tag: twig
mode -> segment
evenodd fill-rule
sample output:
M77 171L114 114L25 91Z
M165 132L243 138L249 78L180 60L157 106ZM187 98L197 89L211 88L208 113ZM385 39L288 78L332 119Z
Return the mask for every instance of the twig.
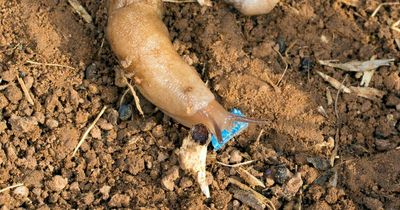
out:
M233 164L234 165L227 164L217 161L215 162L218 164L224 166L233 168L238 167L245 165L251 164L252 163L256 161L254 160L248 160L250 161L246 161L241 163Z
M34 106L34 102L27 87L26 86L24 81L17 75L17 79L23 91L27 101L33 106Z
M136 93L133 86L126 80L126 84L127 84L130 90L132 95L133 95L135 103L135 105L137 109L142 116L143 117L144 117L144 113L141 107L139 98Z
M104 106L100 112L92 123L87 129L81 138L77 146L74 150L72 156L72 157L75 156L76 153L80 147L83 143L89 133L93 128L97 122L103 114L107 108L107 106Z
M371 15L371 17L374 17L380 9L382 6L391 5L399 5L400 3L400 2L385 2L387 3L382 3L377 6L377 7Z
M92 18L84 7L80 4L78 0L68 0L69 3L75 11L76 12L81 16L86 23L92 23Z
M285 51L284 54L285 54L285 58L288 58L288 52L294 47L297 42L297 40L295 40L295 41L291 43Z
M25 62L33 65L53 66L54 67L62 67L75 70L75 68L70 66L58 64L48 63L42 63L29 60L28 60Z
M261 138L262 134L263 136L264 130L265 129L261 129L259 133L255 142L255 144L259 144L259 142Z
M0 193L4 192L11 189L19 187L25 185L23 183L19 183L17 184L3 188L4 189L0 189Z
M120 101L119 102L119 108L121 106L124 101L126 94L130 91L129 87L128 90L127 88L121 97Z
M244 190L251 192L256 198L258 200L262 203L269 207L269 209L276 210L275 206L274 205L271 200L267 198L261 194L244 184L237 180L233 178L229 178L229 182L235 185Z
M337 155L339 146L339 142L340 128L341 124L340 126L340 122L338 119L336 125L337 126L335 134L335 145L333 151L332 149L332 153L330 157L330 164L332 168L334 165L335 159Z
M345 77L342 82L337 92L335 99L335 103L334 105L336 118L339 119L339 116L337 106L338 99L339 95L343 88L344 86L345 88L344 83L347 77L347 73L345 76Z
M279 51L278 51L274 49L273 49L279 56L284 63L285 64L285 68L280 78L276 84L276 86L280 86L279 85L283 79L288 69L288 64L286 60Z

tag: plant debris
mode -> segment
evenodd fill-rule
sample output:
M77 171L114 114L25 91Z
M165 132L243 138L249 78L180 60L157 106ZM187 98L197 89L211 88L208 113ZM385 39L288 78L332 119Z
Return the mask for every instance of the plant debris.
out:
M376 59L378 60L360 61L352 61L345 63L338 63L337 64L335 60L319 60L318 62L322 65L331 66L329 67L338 68L346 71L357 72L363 72L373 70L378 68L381 66L389 66L391 62L395 62L395 59Z
M78 0L68 0L69 4L70 4L77 14L79 14L86 23L92 23L92 18L87 11L80 3Z
M351 93L351 90L345 86L337 80L332 77L329 76L319 71L315 71L326 81L329 82L332 86L338 90L340 89L344 90L342 91L346 93Z
M264 183L260 180L251 174L251 173L244 169L240 167L236 169L239 174L239 176L251 186L253 187L255 186L259 186L264 188L266 187Z

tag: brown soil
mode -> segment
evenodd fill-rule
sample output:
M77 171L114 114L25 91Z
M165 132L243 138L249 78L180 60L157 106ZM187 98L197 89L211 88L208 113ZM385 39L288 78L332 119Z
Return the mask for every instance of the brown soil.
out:
M226 108L238 107L249 116L273 120L267 127L253 126L217 153L211 152L219 161L230 163L247 160L257 160L249 170L271 185L267 190L255 188L283 209L289 209L299 203L306 209L400 209L400 149L396 148L400 143L400 87L399 64L400 50L393 39L400 39L400 33L390 29L389 25L400 19L399 6L383 7L374 19L369 17L380 1L361 1L355 8L345 3L359 1L285 0L267 16L245 17L225 4L216 2L210 9L193 3L179 4L166 3L165 21L176 49L188 63L196 68ZM141 101L145 114L143 119L135 109L131 119L124 121L118 119L119 100L126 88L117 87L114 80L117 63L104 36L107 18L106 1L81 0L94 20L93 26L84 22L65 1L0 0L0 189L21 182L28 188L18 188L0 193L0 208L11 209L19 207L31 209L62 209L79 208L100 209L124 207L168 209L206 209L249 208L234 196L235 188L228 183L228 177L238 176L236 171L217 164L211 157L207 167L211 188L212 199L206 200L193 178L177 168L178 160L175 152L188 130L164 115L142 97ZM397 58L395 64L381 68L375 73L370 86L387 92L381 101L372 101L351 95L340 94L337 101L338 120L333 104L328 106L325 93L328 86L335 99L336 91L320 78L314 70L322 71L341 81L349 74L344 84L357 86L360 81L355 75L315 64L317 59L368 60L375 55L379 58ZM289 176L299 171L304 182L303 189L292 198L277 194L285 179L269 175L283 168L290 169ZM105 104L110 106L90 134L75 157L70 156L84 132ZM288 53L289 68L277 92L266 81L277 82L286 67L276 51L294 44ZM339 157L332 168L310 161L310 157L323 162L332 156L333 145L327 144L329 137L337 139ZM27 100L17 80L17 75L24 80L36 103L32 106ZM27 60L71 66L71 68L26 64ZM328 116L324 117L317 110L318 106L324 106ZM165 177L172 177L167 187L162 184ZM256 139L261 129L266 130L257 143ZM133 99L129 97L124 102L133 105ZM306 65L310 61L315 65Z

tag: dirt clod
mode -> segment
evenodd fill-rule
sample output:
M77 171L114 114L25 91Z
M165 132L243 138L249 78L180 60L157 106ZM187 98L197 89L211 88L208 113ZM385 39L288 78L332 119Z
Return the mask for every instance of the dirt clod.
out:
M175 180L179 178L179 167L175 166L174 166L166 172L166 173L163 177L161 181L161 184L168 190L173 191L175 186Z
M54 176L47 184L47 185L50 190L58 192L64 189L68 183L68 179L58 175L56 176Z

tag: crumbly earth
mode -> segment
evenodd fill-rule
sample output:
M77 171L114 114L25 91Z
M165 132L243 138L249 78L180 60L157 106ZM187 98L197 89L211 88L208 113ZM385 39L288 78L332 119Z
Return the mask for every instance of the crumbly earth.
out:
M273 202L277 208L288 209L301 205L305 209L400 209L400 121L400 46L396 45L395 39L400 39L400 33L390 29L390 25L400 19L400 6L384 6L373 19L369 17L381 1L365 1L285 0L268 15L246 18L220 0L211 7L202 7L195 3L165 3L166 12L164 19L175 47L185 60L196 69L226 109L237 107L249 116L271 121L268 125L251 127L220 151L212 152L207 165L211 199L206 200L193 178L175 167L179 165L176 151L188 130L166 116L141 97L144 118L134 108L132 117L117 118L121 97L127 88L114 81L118 64L105 38L104 31L107 19L106 0L80 0L93 18L93 24L85 23L66 1L0 0L0 189L19 183L26 186L0 192L0 209L26 208L31 209L67 209L76 208L99 209L119 208L190 209L250 209L234 192L242 192L228 182L228 178L239 176L236 170L217 164L216 160L226 163L251 160L256 162L244 167L267 185L266 189L254 188ZM370 86L386 92L382 100L374 101L347 94L338 94L337 107L327 103L326 92L329 88L335 102L336 90L318 76L315 71L321 71L341 81L348 75L343 84L357 86L361 80L355 74L317 65L317 59L333 59L341 61L368 60L372 58L396 58L391 66L379 68L373 76ZM76 156L72 158L72 153L85 130L105 105L109 107L81 146ZM281 193L290 179L298 171L304 184L300 191L290 196ZM279 50L285 56L289 67L278 88L273 89L269 82L277 83L285 70L285 63L279 55ZM23 80L35 104L30 104L16 77ZM134 107L134 99L128 94L122 103ZM57 64L70 67L35 65L28 61ZM325 161L337 156L333 168ZM326 110L326 118L317 111L320 105ZM262 128L265 132L256 140ZM168 180L168 186L163 185L163 180ZM338 154L332 153L336 145Z

